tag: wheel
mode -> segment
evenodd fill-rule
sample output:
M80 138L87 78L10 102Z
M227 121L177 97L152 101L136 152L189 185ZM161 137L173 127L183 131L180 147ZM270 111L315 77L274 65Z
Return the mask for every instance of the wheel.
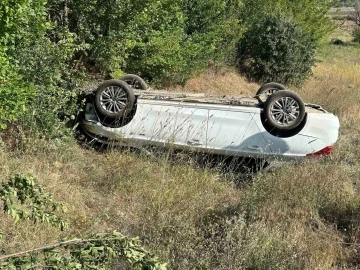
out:
M95 106L99 113L105 117L113 119L120 118L125 116L132 110L135 101L135 97L133 91L127 83L123 81L117 80L108 80L101 84L97 89L95 95Z
M295 128L301 124L305 116L305 105L300 96L293 92L286 90L276 92L270 96L268 98L265 104L264 112L267 123L271 125L271 126L280 130L291 130Z
M285 90L286 90L285 86L282 85L278 83L272 82L268 83L267 83L261 86L259 90L257 91L256 95L265 94L267 96L269 96L278 91Z
M139 90L147 90L147 85L145 81L140 77L136 75L132 74L127 74L122 77L119 79L126 82L131 88Z

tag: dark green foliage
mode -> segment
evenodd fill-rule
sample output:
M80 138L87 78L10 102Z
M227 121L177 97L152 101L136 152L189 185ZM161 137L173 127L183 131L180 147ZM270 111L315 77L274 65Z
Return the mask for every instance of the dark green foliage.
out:
M130 269L128 266L132 269L145 270L166 270L166 265L159 262L158 258L147 251L141 246L137 238L130 238L125 236L118 232L112 232L114 233L94 234L85 239L75 239L62 242L48 246L35 249L31 251L0 257L0 265L1 269L28 269L37 268L42 265L46 269L66 269L70 270L75 269L112 269L112 263L116 263L116 265L122 269Z
M63 123L59 120L59 116L69 118L75 115L77 110L75 101L77 96L76 85L81 77L80 74L81 70L77 69L73 60L73 56L83 45L76 45L76 37L65 29L52 26L46 31L51 34L51 38L45 36L40 39L33 41L30 46L24 46L18 50L17 60L20 64L19 71L25 81L35 86L36 91L36 95L28 106L29 113L24 115L21 119L23 124L34 133L40 133L45 134L51 137L58 136L64 132ZM58 41L55 44L54 40Z
M0 81L0 129L5 129L7 126L7 122L12 122L17 120L27 112L27 105L30 100L34 97L34 88L32 85L28 85L19 78L14 78L8 77Z
M239 11L241 23L247 28L251 28L260 21L262 21L264 17L273 14L283 16L290 18L299 25L304 32L312 36L315 42L320 43L326 41L324 40L328 32L336 27L332 20L326 15L329 10L338 0L299 0L295 1L291 0L243 0L243 8Z
M140 245L140 241L136 238L130 238L125 236L118 232L98 234L93 235L86 239L78 239L70 240L32 250L4 256L0 256L0 269L24 269L37 268L44 264L52 269L111 269L111 265L115 260L120 258L126 265L131 265L133 269L145 269L162 270L166 269L166 265L159 262L158 258L147 251ZM15 175L6 182L0 185L0 199L3 203L3 211L9 214L17 224L20 220L32 220L34 223L41 222L63 230L69 226L69 222L57 214L63 214L66 210L64 204L55 202L52 195L44 192L43 188L35 182L35 177L28 175Z
M129 0L124 1L74 0L49 0L49 7L52 20L61 25L66 26L70 33L74 33L79 43L87 45L75 55L76 60L91 70L101 73L105 76L115 77L123 71L138 74L147 79L159 82L184 82L193 72L206 68L209 60L223 60L228 53L234 50L235 41L238 34L239 27L237 17L237 2L227 0L195 1L182 0L178 1L170 0L155 1Z
M182 42L184 36L183 29L184 19L178 5L174 5L171 0L167 0L158 2L150 1L145 1L146 7L128 7L132 10L140 10L131 19L128 23L128 30L126 34L130 46L127 46L127 59L124 68L132 73L140 74L144 77L151 80L168 80L176 74L184 70L186 64L186 60L183 53ZM140 3L131 3L135 5L143 6L143 1ZM150 20L154 23L149 23Z
M236 2L222 0L200 1L194 1L184 0L180 1L166 0L161 4L153 4L150 6L154 9L154 13L147 11L145 17L154 19L152 14L159 14L161 19L156 19L157 25L150 25L146 22L145 31L140 31L140 27L136 32L142 33L129 51L129 54L126 65L126 70L144 75L144 77L157 81L177 83L182 83L194 73L205 69L208 65L208 61L218 61L223 62L226 56L234 50L235 41L239 34L240 30L236 16L237 4ZM142 18L139 16L134 18L134 25L140 25L138 21L144 22Z
M360 43L360 27L358 27L353 30L354 42Z
M234 55L237 40L242 31L242 27L239 23L238 17L239 9L239 5L238 1L229 0L225 1L213 0L205 0L197 1L183 0L182 8L185 18L185 29L184 54L186 57L186 69L195 70L203 69L215 63L223 63Z
M6 127L6 123L20 119L26 130L44 134L49 137L64 135L63 123L58 120L59 116L64 119L74 118L76 114L75 99L84 78L89 75L103 79L120 77L124 73L133 73L141 76L151 83L161 85L181 83L204 70L210 65L234 63L237 43L243 32L250 32L268 13L285 14L296 22L304 35L292 36L301 39L293 44L309 44L309 56L313 49L312 42L319 44L331 26L325 14L334 1L330 0L245 0L241 2L234 0L163 0L157 1L145 0L125 0L121 1L107 0L5 0L0 3L0 104L0 127ZM307 70L301 69L304 78L307 74ZM279 77L278 72L271 77ZM263 65L274 65L270 62Z
M238 62L241 69L251 78L261 82L275 81L286 84L301 82L311 74L311 68L315 62L314 58L316 46L312 36L302 31L299 25L295 23L291 20L280 15L268 15L248 30L240 41L238 47Z
M23 45L27 45L29 40L37 39L43 32L45 22L44 17L44 1L21 0L23 1L5 0L0 2L0 128L7 128L5 123L15 121L26 112L26 106L29 101L34 95L34 89L33 85L26 82L18 72L19 66L16 56L19 48Z
M42 187L35 183L34 177L27 175L16 175L11 177L7 183L3 183L0 187L0 199L3 203L3 211L8 213L13 218L15 223L21 220L32 220L34 223L41 222L49 224L54 227L58 227L62 230L68 227L69 225L68 221L57 215L56 212L62 214L66 212L65 204L54 202L51 194L45 193Z

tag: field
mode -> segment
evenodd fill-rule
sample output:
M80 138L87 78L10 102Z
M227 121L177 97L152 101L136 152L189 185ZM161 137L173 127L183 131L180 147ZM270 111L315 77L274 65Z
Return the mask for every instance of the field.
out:
M335 8L331 8L327 14L327 15L332 16L345 16L350 15L348 14L354 10L354 8L352 7L333 7Z
M242 179L231 173L224 174L215 168L202 168L185 154L178 156L176 162L168 155L158 158L150 158L136 153L113 150L99 152L82 147L73 139L47 141L40 139L22 140L18 133L12 140L3 134L4 145L0 151L0 177L4 181L13 173L32 173L46 190L54 195L55 200L67 203L71 227L63 232L44 225L21 222L15 225L9 216L1 213L0 226L2 232L0 247L4 255L53 243L64 237L83 237L91 233L117 230L130 236L139 236L143 244L172 269L360 269L360 59L360 46L349 43L345 46L328 45L319 52L319 61L312 76L302 87L295 89L306 101L320 104L326 109L337 114L341 122L341 133L332 157L283 166L274 172L255 175L252 179ZM182 90L213 93L253 95L259 86L246 80L235 73L226 70L222 72L209 72L188 82ZM9 151L12 145L17 145L17 150Z

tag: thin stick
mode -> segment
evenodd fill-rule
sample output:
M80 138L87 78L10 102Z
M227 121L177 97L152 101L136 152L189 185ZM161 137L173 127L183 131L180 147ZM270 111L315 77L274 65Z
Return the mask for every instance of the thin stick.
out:
M0 261L2 261L15 256L23 255L29 253L35 252L46 249L50 249L64 245L65 245L73 243L80 242L83 240L81 239L72 239L74 240L70 240L62 242L61 242L51 245L38 248L21 252L16 253L0 257Z
M34 249L16 253L0 257L0 261L2 261L10 258L16 256L25 255L23 254L31 253L47 249L57 248L56 247L72 244L75 243L84 243L94 241L106 241L120 239L118 238L93 239L81 239L77 238L77 239L68 240L68 241L61 242L46 246L41 247Z

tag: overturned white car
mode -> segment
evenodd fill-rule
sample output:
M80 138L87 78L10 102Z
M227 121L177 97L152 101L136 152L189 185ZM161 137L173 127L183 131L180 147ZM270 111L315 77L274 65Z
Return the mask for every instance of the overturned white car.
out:
M176 149L194 150L199 152L231 156L262 158L266 160L303 158L313 156L327 155L331 153L333 144L337 141L339 128L339 120L335 115L326 111L318 105L304 103L296 93L287 90L281 85L274 83L264 84L254 98L247 97L209 96L202 94L193 94L177 93L147 90L145 82L140 78L134 75L128 75L120 80L110 80L103 83L86 97L86 107L81 123L83 129L92 139L101 143L113 143L140 148L145 145L164 146L170 145Z

